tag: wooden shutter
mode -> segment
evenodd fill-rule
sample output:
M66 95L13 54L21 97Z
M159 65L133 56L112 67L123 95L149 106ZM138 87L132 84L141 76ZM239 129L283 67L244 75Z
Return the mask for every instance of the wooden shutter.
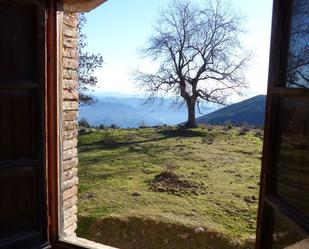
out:
M0 124L0 242L0 248L29 248L38 247L46 242L46 218L45 175L44 114L44 96L45 82L44 78L45 66L45 9L43 1L0 1Z
M309 236L309 0L275 0L273 12L272 43L271 47L267 105L267 111L261 182L259 217L257 235L257 249L309 248L308 240Z

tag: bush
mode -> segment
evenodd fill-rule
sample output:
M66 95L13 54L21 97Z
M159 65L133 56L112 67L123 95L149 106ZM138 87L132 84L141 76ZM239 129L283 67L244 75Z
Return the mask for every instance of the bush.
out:
M138 126L139 126L139 129L143 129L148 127L147 126L145 122L143 121L141 121Z
M177 169L179 167L177 165L171 162L167 163L164 165L165 169L165 171L173 171Z
M254 134L254 136L259 138L263 139L264 133L263 135L263 130L259 129L257 129Z
M223 130L226 131L231 130L233 127L233 125L231 121L227 121L224 123Z
M250 128L248 124L247 123L243 123L239 129L239 130L238 134L241 135L246 135L250 130Z
M111 124L110 127L112 129L118 129L119 127L119 126L115 124Z
M81 127L80 129L79 127L79 135L84 135L89 134L93 132L94 131L90 129L85 127Z
M90 125L87 120L86 118L81 118L78 123L79 123L79 126L89 128L90 126Z

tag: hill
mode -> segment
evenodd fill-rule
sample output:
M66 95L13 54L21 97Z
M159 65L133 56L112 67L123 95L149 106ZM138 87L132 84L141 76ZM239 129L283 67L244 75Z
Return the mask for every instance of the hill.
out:
M197 124L203 124L201 123L217 125L227 123L225 122L230 122L234 125L241 123L246 123L250 125L264 126L265 111L265 107L266 97L265 95L259 95L248 99L234 104L230 106L223 108L208 114L197 118Z
M236 249L248 249L254 247L252 237L255 233L258 201L262 143L263 139L258 134L262 131L253 129L244 134L240 132L241 128L233 127L227 131L221 127L213 126L211 130L204 127L193 129L184 129L169 126L164 127L137 129L90 129L89 133L79 134L79 167L78 236L118 248L134 249L138 248L157 249L200 249L203 244L203 248Z

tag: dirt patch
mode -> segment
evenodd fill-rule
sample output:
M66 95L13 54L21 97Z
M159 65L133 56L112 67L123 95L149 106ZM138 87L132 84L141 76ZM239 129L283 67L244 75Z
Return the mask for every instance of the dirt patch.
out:
M182 179L176 174L173 172L168 171L164 171L154 177L154 178L150 183L150 189L157 192L165 192L178 195L179 194L194 194L196 195L205 194L205 187L201 184L195 183L191 181Z
M159 222L143 218L134 217L120 218L114 216L98 220L82 217L78 217L78 228L77 235L84 238L100 243L122 249L206 249L254 249L254 239L249 239L246 241L233 241L222 234L217 232L211 231L204 227L189 227L183 225Z

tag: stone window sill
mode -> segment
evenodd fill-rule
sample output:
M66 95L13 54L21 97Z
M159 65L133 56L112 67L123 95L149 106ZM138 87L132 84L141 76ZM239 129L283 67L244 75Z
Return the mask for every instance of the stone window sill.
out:
M112 247L100 244L86 239L75 237L77 238L74 238L66 239L66 242L74 244L80 246L84 248L91 249L120 249L118 248Z

